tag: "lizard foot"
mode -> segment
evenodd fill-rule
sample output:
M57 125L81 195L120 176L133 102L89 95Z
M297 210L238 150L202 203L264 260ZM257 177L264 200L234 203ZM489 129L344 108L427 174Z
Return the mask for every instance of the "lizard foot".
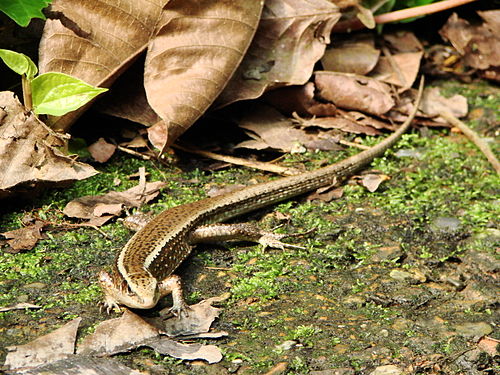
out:
M267 247L276 248L283 250L286 248L305 249L305 247L286 243L282 242L281 239L289 237L302 237L309 234L316 230L314 228L306 232L290 234L279 234L271 232L266 232L258 239L258 243L262 245L265 250Z

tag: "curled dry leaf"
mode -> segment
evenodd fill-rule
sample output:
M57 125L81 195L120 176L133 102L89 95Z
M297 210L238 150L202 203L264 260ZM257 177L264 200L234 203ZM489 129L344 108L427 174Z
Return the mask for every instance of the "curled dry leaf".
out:
M264 105L255 105L243 118L238 121L240 127L249 131L246 133L258 142L246 141L239 144L238 147L253 148L254 145L265 148L271 148L288 152L296 152L305 151L304 147L310 149L314 150L318 149L323 150L337 150L342 148L338 144L338 139L324 132L319 138L318 135L307 133L305 130L294 127L293 122L272 108Z
M360 182L360 184L367 188L370 192L375 192L383 181L389 180L390 178L389 176L382 174L365 174L361 177Z
M7 242L15 253L19 252L21 250L29 250L33 248L38 241L38 240L43 238L41 232L45 225L42 221L36 221L35 223L18 229L6 232L1 233L7 240Z
M500 36L498 32L500 28L500 10L493 10L495 11L479 12L480 16L486 21L483 25L475 26L471 25L467 20L460 19L455 12L439 32L443 38L449 41L460 54L464 56L466 64L472 68L481 69L487 69L491 66L500 66Z
M27 375L110 375L144 375L144 372L140 372L132 369L124 365L116 359L108 358L80 357L82 356L73 356L45 365L44 365L30 371Z
M330 41L330 32L340 17L337 6L326 0L310 0L306 2L299 0L267 0L265 4L258 30L244 59L233 77L216 102L216 106L223 106L239 100L253 99L262 95L267 90L276 86L304 84L311 76L314 65L322 56L327 45Z
M204 300L197 304L190 306L189 315L179 318L167 319L162 325L162 332L172 337L175 336L182 336L199 334L208 332L213 322L219 315L221 309L211 306L212 300Z
M222 90L240 63L254 35L263 5L263 1L227 0L214 1L210 0L172 0L164 10L154 37L149 46L145 65L144 82L149 104L167 125L169 138L175 139L191 125L205 112Z
M330 202L335 199L340 199L343 195L344 192L343 187L333 187L331 186L327 188L329 189L319 189L307 197L307 200L319 200L325 202Z
M222 358L221 350L214 345L191 344L182 344L164 337L160 337L160 333L166 333L172 336L181 335L194 335L208 332L210 326L219 313L219 309L212 307L210 299L192 306L188 317L172 317L164 322L162 318L151 318L146 320L126 309L122 317L105 321L98 325L94 333L86 337L78 347L76 354L102 356L126 352L142 346L148 346L160 353L187 360L203 359L211 363L219 362ZM209 337L224 337L223 332ZM156 328L159 324L163 328Z
M34 188L87 178L98 173L95 169L86 164L75 161L58 150L64 146L65 140L53 132L32 114L25 114L23 105L14 97L13 92L0 92L0 171L0 199L15 193L29 189L32 194Z
M321 71L323 72L315 72L314 82L318 91L316 95L321 99L329 101L341 108L357 110L376 115L382 115L391 109L395 104L393 99L392 99L389 86L372 78L365 77L351 74L340 73Z
M99 356L115 354L132 350L141 345L145 340L159 336L159 331L140 317L126 309L125 313L119 318L107 320L99 324L93 334L85 337L77 349L77 354L84 355L94 355Z
M350 38L339 42L335 42L334 46L326 50L324 55L321 60L324 70L365 75L373 69L379 60L380 55L380 51L374 47L374 42L372 34L352 34Z
M384 82L401 87L401 91L410 88L413 84L416 78L420 68L420 64L424 51L418 51L416 52L405 52L381 57L379 61L370 76Z
M389 33L384 33L383 38L388 43L392 50L397 53L408 52L415 52L424 50L423 46L413 32L409 31L404 31L398 30L397 32Z
M167 184L163 182L151 182L144 185L140 184L123 192L110 192L104 195L98 196L86 196L75 199L67 204L63 211L65 215L72 217L87 219L93 219L102 216L107 213L115 215L119 214L123 206L130 207L139 207L143 204L153 199L159 194L159 190Z
M436 121L443 122L447 122L447 121L437 116L442 111L448 111L458 118L466 116L468 112L468 107L467 98L461 95L456 94L449 98L442 96L438 87L434 87L432 88L426 88L424 91L420 108L427 116L436 117Z
M315 97L315 86L313 82L309 82L302 86L295 86L280 88L269 92L264 95L263 100L279 110L279 111L288 115L292 115L294 112L302 116L310 115L317 116L332 116L336 114L336 106L332 103L326 103L318 101Z
M30 368L53 362L66 357L73 355L77 331L82 318L76 318L60 328L46 335L40 337L24 345L6 347L8 351L4 365L11 370L21 368Z
M99 138L97 141L89 146L88 149L93 158L98 162L103 163L110 159L116 150L116 146L110 143L106 142L104 138Z
M185 360L193 360L202 359L211 364L219 362L222 360L222 352L216 345L190 344L183 344L167 338L161 337L163 338L154 338L146 341L142 345L150 347L159 353Z
M89 0L84 2L73 0L55 0L51 9L63 13L61 20L47 20L40 46L40 72L57 71L73 75L91 84L108 87L117 79L143 51L147 50L144 74L144 84L148 102L162 121L156 123L164 129L163 137L155 137L155 144L162 145L166 141L171 142L191 125L211 104L223 88L239 64L255 32L263 5L263 1L166 0L141 1L127 0ZM59 130L68 128L81 111L56 119L56 126Z
M344 117L318 117L320 118L304 119L297 120L301 127L307 127L314 126L319 127L325 129L336 129L341 130L345 132L357 134L376 135L380 134L380 132L372 127L358 123L351 119Z

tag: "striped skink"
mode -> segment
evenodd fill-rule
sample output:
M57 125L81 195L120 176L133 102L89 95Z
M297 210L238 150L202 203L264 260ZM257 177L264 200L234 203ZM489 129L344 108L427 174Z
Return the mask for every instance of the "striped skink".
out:
M416 112L422 94L423 79L420 84L419 94L411 115L394 133L373 147L332 165L320 169L251 186L222 195L204 199L165 210L148 223L131 238L117 256L114 269L111 275L104 271L99 274L99 282L105 296L104 303L108 310L123 305L133 308L144 309L153 308L163 296L172 293L173 301L172 313L178 314L186 311L187 307L183 299L180 278L172 273L190 253L193 245L197 243L239 239L257 241L264 245L281 248L287 245L279 241L286 236L257 230L246 224L216 224L223 221L243 214L331 184L337 179L343 178L366 165L389 149L409 127Z

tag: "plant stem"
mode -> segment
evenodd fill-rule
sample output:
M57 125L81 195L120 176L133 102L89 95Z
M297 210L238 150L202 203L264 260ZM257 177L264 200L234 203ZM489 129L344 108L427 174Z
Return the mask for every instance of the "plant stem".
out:
M23 100L25 108L29 111L31 111L33 107L32 98L31 81L27 79L26 75L24 74L23 73L22 78Z
M427 15L460 6L478 0L445 0L439 2L421 6L409 8L374 16L376 24L383 24L402 20L414 17ZM347 32L364 28L365 26L357 19L351 19L339 23L334 27L333 32Z

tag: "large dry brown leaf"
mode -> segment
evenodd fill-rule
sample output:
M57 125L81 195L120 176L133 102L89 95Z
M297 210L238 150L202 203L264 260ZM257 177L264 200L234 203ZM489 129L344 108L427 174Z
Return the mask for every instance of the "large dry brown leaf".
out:
M315 96L315 86L313 82L309 82L302 86L297 86L285 87L270 91L263 96L263 100L270 104L279 110L279 111L288 115L292 115L294 112L302 116L312 115L315 116L332 116L336 114L336 106L332 103L326 103L318 100Z
M159 194L159 190L164 187L166 183L159 181L137 185L125 191L121 192L112 191L103 195L95 196L85 196L74 199L67 204L63 211L65 215L72 217L87 219L93 219L107 214L116 215L120 214L124 207L139 207L145 203L153 199Z
M331 30L340 17L337 6L326 0L267 0L264 8L259 27L246 56L233 77L216 102L219 107L240 100L258 98L264 91L273 87L286 85L303 84L310 78L315 63L321 58L330 39Z
M167 338L160 338L156 337L145 341L142 345L150 347L159 353L185 360L191 360L202 359L211 364L219 362L223 359L221 350L216 345L207 345L195 343L196 344L183 344Z
M97 174L96 170L88 165L77 162L65 155L58 149L64 145L64 141L57 136L32 114L25 114L24 106L15 98L13 92L0 92L0 199L9 195L16 191L30 190L32 193L34 187L40 187L46 184L52 184L84 179Z
M100 358L88 357L72 356L61 360L38 367L24 374L31 375L144 375L145 373L141 371L134 370L124 365L118 360L110 358Z
M348 39L336 42L332 48L328 48L321 60L324 70L357 74L364 75L371 71L377 63L380 55L380 51L374 47L374 39L372 34L351 34Z
M73 354L77 331L82 318L76 318L60 328L46 335L40 337L27 344L7 347L8 354L4 365L12 370L18 368L35 367L46 363L50 363L69 356Z
M31 250L35 246L38 241L43 238L41 232L46 224L40 221L36 221L35 223L18 229L6 232L0 233L2 235L7 239L7 243L12 247L12 253L16 253L22 250Z
M94 355L98 356L115 354L132 350L146 340L155 337L159 337L159 333L157 329L146 322L139 316L126 309L125 313L119 318L107 320L99 324L93 334L86 336L78 347L77 354L84 355Z
M406 90L412 86L418 74L420 66L420 62L424 53L423 51L419 51L415 52L406 52L395 54L391 56L385 56L380 58L377 65L371 73L370 76L384 82L398 86L400 86L402 91Z
M39 69L41 73L52 71L66 73L77 77L90 84L106 87L110 86L114 81L147 46L154 33L155 27L164 7L168 0L135 1L131 0L106 0L102 1L94 0L81 1L77 0L55 0L52 4L52 10L63 15L61 19L50 19L46 22L40 44ZM53 120L55 128L67 130L83 110L78 110Z
M294 126L292 120L285 117L271 107L260 104L252 107L248 111L238 122L240 127L244 128L253 140L241 142L237 147L260 149L270 148L287 152L303 152L307 149L314 150L324 150L328 151L341 149L337 138L325 132L319 135L309 133L303 129L298 128Z
M40 46L40 72L57 71L73 75L95 85L107 87L120 75L141 52L147 49L145 72L145 85L148 101L162 120L169 142L187 128L207 109L223 88L239 64L255 32L263 5L263 1L227 0L214 1L206 0L149 0L88 0L83 2L74 0L55 0L53 10L63 12L62 20L47 20ZM74 121L78 113L72 113L57 120L56 128L65 129Z
M157 32L149 47L145 65L144 82L149 104L167 125L169 138L175 139L206 111L225 86L238 66L254 35L264 1L226 0L174 0L169 2L161 18Z
M314 80L317 88L317 97L326 101L332 102L339 107L347 109L357 110L376 115L382 115L391 109L395 104L388 85L371 78L352 74L322 71L323 72L316 72Z

